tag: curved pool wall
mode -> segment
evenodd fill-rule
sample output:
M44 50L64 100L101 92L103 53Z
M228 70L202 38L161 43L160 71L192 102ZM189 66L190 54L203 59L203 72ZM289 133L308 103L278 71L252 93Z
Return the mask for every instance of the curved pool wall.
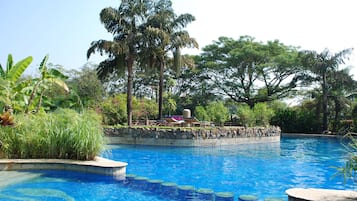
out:
M147 127L133 128L105 128L106 139L109 144L120 144L143 145L174 146L198 147L201 146L213 146L232 145L243 144L262 143L279 142L280 140L281 131L279 127L271 126L273 127L227 127L221 128L217 127L211 128L154 128Z
M61 159L0 159L0 171L30 170L62 170L77 171L87 173L92 173L96 174L109 175L119 179L125 177L127 163L111 160L100 157L96 157L94 160L88 161L65 160Z

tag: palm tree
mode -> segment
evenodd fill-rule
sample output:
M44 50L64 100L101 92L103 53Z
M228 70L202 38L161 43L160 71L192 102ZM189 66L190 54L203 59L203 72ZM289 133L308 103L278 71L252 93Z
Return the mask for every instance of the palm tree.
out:
M198 48L198 45L195 39L190 37L189 33L183 29L190 23L196 19L190 14L184 14L177 16L172 8L172 4L170 0L158 0L156 3L148 19L146 33L147 40L145 41L146 49L146 58L149 60L148 65L152 67L156 65L159 65L159 110L158 119L161 119L163 114L163 94L164 82L163 78L164 72L168 58L168 53L172 52L174 59L173 66L179 67L181 64L181 56L180 49L186 47L191 47Z
M351 94L353 97L356 92L357 83L349 73L349 69L343 69L331 73L327 76L328 78L329 87L330 91L329 90L328 98L332 100L333 104L334 114L333 120L334 120L333 128L333 132L337 130L338 123L340 122L342 114L348 109L352 107ZM346 115L343 117L346 118ZM345 112L345 114L347 113L349 112Z
M327 76L329 73L337 71L340 64L344 64L344 61L347 57L352 51L354 49L345 49L337 53L333 54L326 48L323 52L319 53L312 51L305 51L304 53L305 55L303 61L304 65L309 68L308 70L312 73L312 77L309 77L310 80L317 81L319 82L322 89L322 103L323 119L323 123L322 127L323 131L328 131L328 96L329 88Z
M102 79L111 75L119 72L126 67L127 73L127 114L128 126L131 126L132 122L132 98L133 76L133 67L139 53L139 44L143 37L144 23L147 16L147 11L150 5L150 1L146 0L122 0L118 9L110 7L103 9L100 14L100 20L104 25L108 32L112 33L114 37L112 41L104 40L93 41L87 52L88 59L92 53L99 52L102 56L104 52L109 57L100 63L97 69L99 78Z

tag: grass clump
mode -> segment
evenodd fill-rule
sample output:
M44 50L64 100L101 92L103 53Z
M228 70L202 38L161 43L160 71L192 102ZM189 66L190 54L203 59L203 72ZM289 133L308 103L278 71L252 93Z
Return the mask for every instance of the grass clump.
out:
M0 127L0 157L5 158L23 158L21 159L40 158L72 159L79 160L91 160L103 151L105 143L104 142L103 130L100 117L95 113L91 111L85 111L81 113L68 109L60 109L52 113L24 114L15 115L15 126Z

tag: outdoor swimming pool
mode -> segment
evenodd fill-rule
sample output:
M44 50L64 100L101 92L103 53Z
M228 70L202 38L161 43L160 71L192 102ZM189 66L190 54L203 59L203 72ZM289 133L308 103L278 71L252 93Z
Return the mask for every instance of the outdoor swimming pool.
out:
M129 146L110 146L111 150L102 155L115 160L128 162L127 173L155 179L159 179L168 182L173 182L179 185L191 185L197 188L209 188L217 192L226 191L233 192L236 196L244 194L252 194L257 196L262 200L267 197L278 197L286 199L285 190L290 188L301 187L327 188L334 189L356 189L351 180L345 183L343 177L332 177L336 172L335 166L343 166L347 154L337 138L317 137L282 137L281 143L258 144L216 147L187 148L177 147ZM25 173L34 177L17 183L0 186L0 200L45 200L69 200L120 200L139 201L144 200L161 201L165 199L152 193L134 189L109 177L96 175L87 175L82 173L51 171ZM41 173L40 177L35 175Z

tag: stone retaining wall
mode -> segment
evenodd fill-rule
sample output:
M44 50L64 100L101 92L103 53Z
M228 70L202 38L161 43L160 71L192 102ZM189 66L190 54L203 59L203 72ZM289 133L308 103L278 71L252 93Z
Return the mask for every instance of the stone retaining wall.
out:
M147 127L142 127L138 128L106 128L105 132L108 142L112 144L134 144L151 145L174 146L213 146L228 145L252 143L272 142L276 142L280 141L280 137L281 131L279 127L254 127L250 128L244 127L225 127L221 128L217 127L213 128L161 128L157 127L153 128Z

